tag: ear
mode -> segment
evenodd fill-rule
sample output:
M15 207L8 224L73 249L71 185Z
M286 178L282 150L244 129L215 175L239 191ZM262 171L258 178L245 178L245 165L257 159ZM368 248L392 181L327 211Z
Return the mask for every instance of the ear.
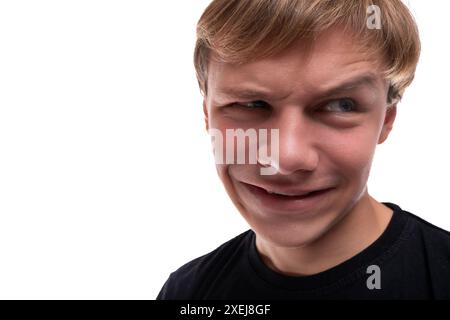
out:
M206 98L204 98L203 101L203 111L204 115L205 127L208 132L209 129L209 122L208 111L206 102Z
M397 104L392 104L386 111L385 117L382 129L379 137L378 144L380 144L384 142L387 138L393 127L397 112Z

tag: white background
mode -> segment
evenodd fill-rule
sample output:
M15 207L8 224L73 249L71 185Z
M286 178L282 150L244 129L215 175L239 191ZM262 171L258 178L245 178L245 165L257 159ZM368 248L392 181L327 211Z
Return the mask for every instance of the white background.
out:
M248 228L226 194L216 174L208 137L204 127L200 93L196 82L192 60L196 22L210 0L136 1L73 0L69 1L0 1L0 299L154 299L170 272L192 259L206 253ZM443 0L427 1L409 0L409 4L417 19L422 37L423 50L415 81L399 106L395 128L387 142L378 147L368 188L376 200L393 202L443 228L450 229L450 210L447 187L450 176L448 147L450 106L448 95L450 65L448 44L450 3Z

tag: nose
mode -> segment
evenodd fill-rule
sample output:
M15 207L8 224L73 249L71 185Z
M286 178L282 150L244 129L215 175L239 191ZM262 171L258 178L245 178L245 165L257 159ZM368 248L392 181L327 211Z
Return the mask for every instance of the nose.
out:
M290 175L298 171L311 172L315 170L318 164L319 158L318 150L316 148L316 141L314 133L314 124L313 120L305 114L300 107L297 106L287 107L278 115L272 126L279 129L279 150L278 163L276 167L278 173L284 175Z

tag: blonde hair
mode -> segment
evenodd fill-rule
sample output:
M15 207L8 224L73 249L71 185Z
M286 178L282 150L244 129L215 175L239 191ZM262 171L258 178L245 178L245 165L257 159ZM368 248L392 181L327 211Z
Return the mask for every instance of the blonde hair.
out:
M240 64L275 55L285 50L297 40L301 40L306 49L310 48L318 34L338 25L355 35L365 49L367 54L377 54L380 59L384 59L386 79L390 81L388 96L388 102L398 101L413 80L420 53L420 41L416 24L408 8L399 0L213 0L205 10L197 24L197 39L194 54L194 64L200 90L203 95L207 95L208 66L212 51L222 62ZM367 27L368 7L374 5L379 7L381 14L381 29L371 29Z

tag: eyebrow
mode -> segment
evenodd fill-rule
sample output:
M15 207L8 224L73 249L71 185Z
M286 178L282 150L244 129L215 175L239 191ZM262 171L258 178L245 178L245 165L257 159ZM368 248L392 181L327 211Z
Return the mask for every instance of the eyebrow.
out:
M376 88L377 81L377 77L372 73L368 73L355 77L349 80L347 80L340 84L331 88L324 90L324 93L321 95L330 96L335 95L344 92L358 88L363 87Z
M347 80L346 80L339 84L323 89L319 92L318 96L333 96L343 92L347 92L354 89L362 87L376 88L377 78L373 73L366 73ZM220 94L223 94L227 96L232 97L251 100L252 99L277 100L281 100L288 96L277 96L273 94L268 91L262 91L253 89L237 88L230 87L218 90Z

